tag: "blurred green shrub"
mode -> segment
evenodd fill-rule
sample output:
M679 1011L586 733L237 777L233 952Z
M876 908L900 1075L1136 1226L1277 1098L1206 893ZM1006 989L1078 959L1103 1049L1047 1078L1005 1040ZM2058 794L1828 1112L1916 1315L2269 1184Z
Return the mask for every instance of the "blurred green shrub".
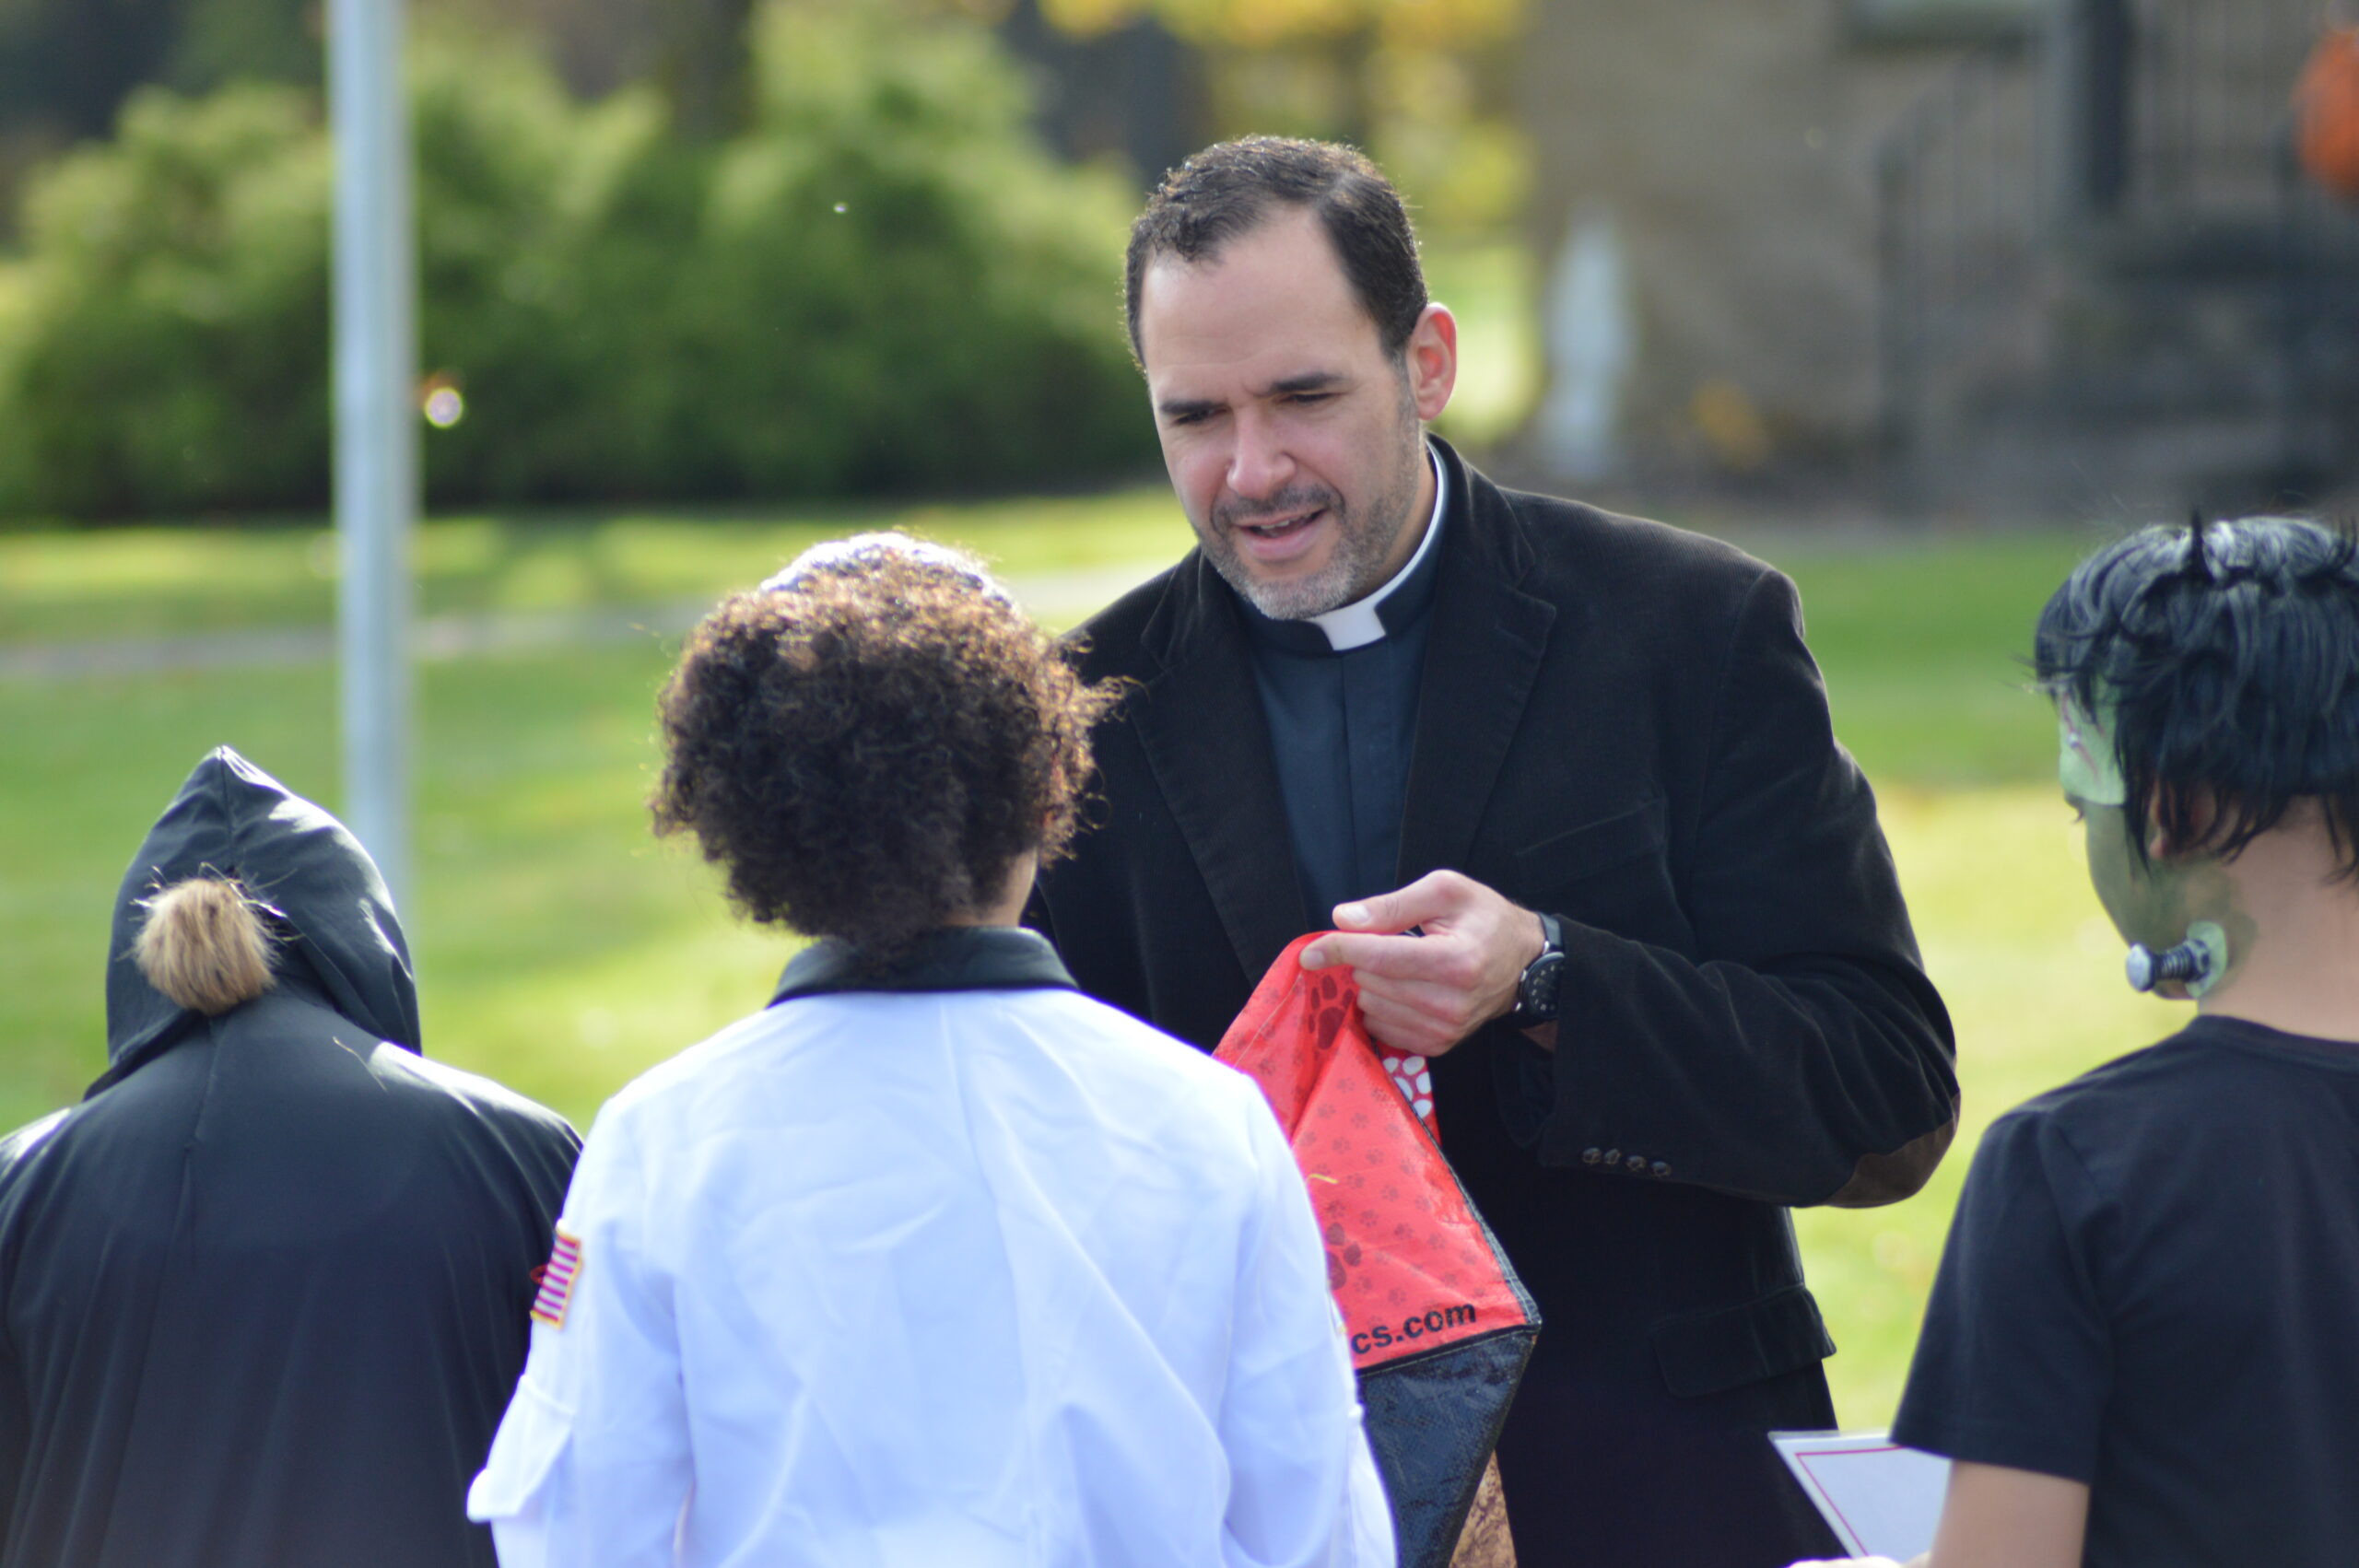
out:
M0 478L5 509L72 515L309 501L323 494L328 423L325 380L327 147L303 99L292 89L241 85L198 102L143 92L128 104L114 144L71 156L38 182L28 196L28 252L0 349Z
M630 88L593 106L575 103L529 53L475 38L430 35L413 48L423 373L462 392L464 418L423 434L428 497L440 503L770 497L1012 485L1110 472L1146 460L1152 440L1119 333L1119 263L1126 196L1110 178L1056 166L1028 135L1022 83L986 29L911 0L769 0L755 28L755 107L745 130L722 143L675 139L652 92ZM90 518L322 505L328 496L328 225L331 160L315 101L291 88L239 84L197 99L146 91L126 107L116 140L63 159L29 193L24 259L0 271L0 512Z

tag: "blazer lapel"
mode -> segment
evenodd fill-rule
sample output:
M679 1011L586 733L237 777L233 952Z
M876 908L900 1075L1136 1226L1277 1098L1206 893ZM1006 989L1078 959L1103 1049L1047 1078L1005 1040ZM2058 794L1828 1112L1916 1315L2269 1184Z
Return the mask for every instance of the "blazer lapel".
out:
M1178 577L1142 639L1164 667L1128 705L1153 774L1209 891L1228 939L1250 981L1258 979L1287 944L1311 928L1301 895L1272 747L1243 632L1234 610L1199 555Z
M1553 604L1516 588L1530 553L1497 488L1471 473L1446 443L1438 442L1462 507L1453 507L1432 614L1403 813L1399 879L1403 883L1436 868L1461 869L1524 712L1558 611Z

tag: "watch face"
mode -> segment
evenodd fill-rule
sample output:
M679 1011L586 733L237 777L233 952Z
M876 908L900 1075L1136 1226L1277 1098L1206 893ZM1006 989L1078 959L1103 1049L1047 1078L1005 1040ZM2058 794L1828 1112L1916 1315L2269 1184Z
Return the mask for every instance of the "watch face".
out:
M1545 952L1526 968L1520 981L1515 1015L1525 1023L1553 1022L1557 1017L1557 992L1564 954L1556 952Z

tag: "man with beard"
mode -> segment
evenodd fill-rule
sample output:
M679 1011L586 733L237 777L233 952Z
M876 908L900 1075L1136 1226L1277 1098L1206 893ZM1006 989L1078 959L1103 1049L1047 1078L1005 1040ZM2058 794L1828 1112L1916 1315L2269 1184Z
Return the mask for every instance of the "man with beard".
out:
M1835 1424L1819 1363L1833 1348L1802 1278L1786 1205L1888 1203L1920 1187L1955 1129L1950 1025L1919 963L1867 784L1834 739L1790 581L1731 547L1661 526L1496 486L1426 430L1455 383L1456 323L1427 294L1400 197L1358 153L1321 144L1257 137L1208 149L1169 174L1133 228L1127 266L1128 321L1170 475L1200 547L1088 623L1074 643L1086 676L1126 680L1132 695L1097 735L1103 825L1045 878L1030 910L1086 989L1210 1049L1288 942L1332 923L1305 964L1348 965L1389 1066L1436 1117L1441 1144L1540 1305L1545 1326L1497 1452L1517 1555L1524 1564L1778 1565L1827 1539L1761 1433Z

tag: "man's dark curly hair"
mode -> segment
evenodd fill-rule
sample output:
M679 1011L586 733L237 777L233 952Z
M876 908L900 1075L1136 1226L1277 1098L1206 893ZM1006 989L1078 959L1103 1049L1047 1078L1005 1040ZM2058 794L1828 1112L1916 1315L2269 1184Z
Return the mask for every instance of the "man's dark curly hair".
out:
M895 962L924 932L991 907L1027 849L1052 860L1069 841L1090 766L1089 731L1111 700L1105 689L1086 687L1043 634L969 556L890 532L816 547L757 590L727 599L695 629L658 702L667 759L650 802L658 835L692 831L706 859L724 868L730 899L753 920L844 942L871 965Z
M2152 526L2107 546L2074 569L2038 618L2034 661L2042 686L2097 717L2110 731L2126 794L2125 823L2141 860L2154 825L2177 844L2229 857L2280 823L2297 800L2318 802L2344 878L2359 879L2359 559L2352 535L2306 520L2265 517L2178 527ZM2207 800L2212 813L2203 832L2195 831Z
M1141 289L1147 267L1165 254L1191 264L1215 258L1230 241L1258 228L1278 207L1308 208L1316 214L1360 305L1376 326L1384 353L1399 360L1429 299L1414 228L1399 192L1369 159L1350 146L1257 135L1205 148L1168 172L1133 227L1126 254L1125 292L1126 322L1133 355L1144 366L1140 333Z

